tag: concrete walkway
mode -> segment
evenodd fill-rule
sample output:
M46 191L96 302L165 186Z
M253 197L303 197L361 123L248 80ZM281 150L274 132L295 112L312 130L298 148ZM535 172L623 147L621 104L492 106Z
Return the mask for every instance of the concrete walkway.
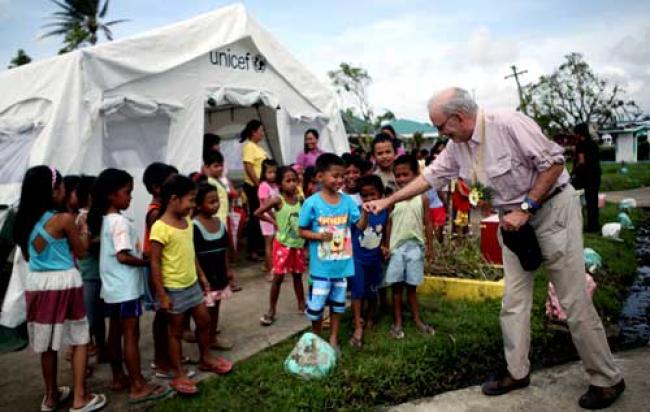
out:
M219 354L234 361L241 360L283 340L309 326L304 314L298 312L291 279L285 280L280 296L277 321L270 327L261 327L258 320L268 307L269 284L260 271L261 264L236 267L238 280L244 289L223 304L220 323L221 335L235 344L234 350ZM23 411L38 410L44 391L39 358L28 348L25 350L0 356L0 411ZM126 392L118 393L111 392L109 386L111 373L109 364L95 365L94 375L88 381L90 390L106 394L109 402L105 411L120 411L129 410ZM142 370L145 377L153 375L149 366L152 359L153 348L151 332L152 313L146 313L141 320L141 344ZM64 361L62 353L59 362L59 385L71 385L71 371L69 363ZM184 343L184 352L194 359L198 357L197 345ZM198 379L215 376L201 373ZM156 380L160 383L167 382Z
M444 393L437 396L403 404L390 410L401 412L417 412L480 411L484 412L523 411L547 412L570 411L582 411L576 401L586 391L587 383L581 362L575 362L533 373L531 379L531 385L527 388L496 397L487 397L482 394L479 386ZM650 368L650 347L615 354L616 363L622 368L627 386L626 390L622 396L608 411L635 411L650 410L650 380L647 375Z
M607 196L607 202L618 203L623 199L628 198L634 198L637 202L637 206L640 208L650 208L650 187L645 187L623 191L605 192Z

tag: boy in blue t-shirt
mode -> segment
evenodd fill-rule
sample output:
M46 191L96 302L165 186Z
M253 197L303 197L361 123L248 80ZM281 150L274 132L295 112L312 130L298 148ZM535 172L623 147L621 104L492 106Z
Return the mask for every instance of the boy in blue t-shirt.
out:
M383 278L383 252L381 248L385 248L384 234L388 219L388 209L376 214L369 214L366 228L362 230L352 226L353 251L354 257L355 273L350 282L351 286L352 310L354 318L354 332L349 342L351 346L361 348L363 344L363 301L367 301L367 310L365 318L365 327L372 327L378 295L378 290ZM380 177L376 175L369 175L359 179L358 184L359 192L363 202L373 201L381 198L384 191L384 187Z
M344 162L340 157L332 153L324 153L316 160L317 179L321 185L321 190L305 200L300 212L299 220L300 236L309 241L310 262L309 267L313 283L309 295L305 313L312 322L313 333L320 334L322 327L322 315L326 304L330 304L331 320L330 344L338 349L338 333L341 314L345 312L347 278L354 276L354 268L352 242L350 227L355 224L361 230L365 229L367 218L365 211L362 215L355 201L349 196L339 192L343 184Z

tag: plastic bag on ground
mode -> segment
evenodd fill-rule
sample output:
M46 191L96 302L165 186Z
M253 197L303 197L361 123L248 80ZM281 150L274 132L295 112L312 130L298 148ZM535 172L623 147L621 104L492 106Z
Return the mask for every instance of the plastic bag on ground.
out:
M636 208L637 207L637 203L635 199L633 198L625 198L620 201L619 206L619 210L623 210L628 211Z
M546 303L546 314L551 320L565 322L567 319L567 315L562 308L555 288L552 282L548 282L548 291ZM591 300L597 287L596 283L589 273L586 273L586 292Z
M607 223L602 226L602 236L606 238L608 238L620 240L620 234L622 226L620 223Z
M617 217L618 221L621 225L623 229L634 229L634 226L628 214L624 212L620 212Z
M602 266L602 258L597 252L590 248L585 248L583 252L584 259L585 263L585 270L589 273L593 274L597 272Z
M306 379L315 379L322 378L330 374L336 365L337 357L335 349L326 341L311 332L306 332L302 336L294 348L285 360L284 365L285 370L290 373Z

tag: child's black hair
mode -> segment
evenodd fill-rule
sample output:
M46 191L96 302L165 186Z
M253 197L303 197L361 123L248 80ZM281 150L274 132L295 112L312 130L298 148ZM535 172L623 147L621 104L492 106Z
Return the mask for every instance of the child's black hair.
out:
M52 199L54 189L63 183L63 178L57 170L43 165L40 166L35 166L27 170L22 183L20 200L14 226L13 237L15 242L21 249L25 257L29 260L28 249L28 244L30 235L35 225L45 212L59 208L59 205L55 205Z
M372 153L374 156L375 151L375 147L377 144L387 142L391 144L395 153L397 152L397 146L395 141L387 134L383 132L378 134L373 138L372 145L371 144L372 149Z
M272 159L265 159L262 163L261 171L259 179L260 182L266 181L266 173L269 168L274 167L278 168L278 165L276 161ZM276 179L276 184L277 182L277 177Z
M173 166L164 163L158 162L154 162L149 165L145 170L143 176L143 182L148 192L153 195L153 191L155 187L161 187L167 178L172 175L178 173L178 170Z
M366 175L368 176L363 176L359 179L358 184L359 191L366 186L371 186L375 188L382 197L385 189L382 181L380 177L376 175Z
M400 156L396 159L395 160L393 164L393 170L396 166L404 164L408 165L411 170L414 174L418 175L419 173L419 164L416 158L413 156L409 154L405 154Z
M196 200L197 209L203 202L208 193L213 192L211 191L217 192L217 188L206 181L205 181L198 183L197 189Z
M306 193L308 186L316 177L316 170L314 166L309 166L304 169L303 176L303 193Z
M317 158L316 163L316 172L320 173L328 171L332 166L338 166L345 167L345 163L342 158L337 155L333 153L323 153Z
M387 131L391 133L396 139L398 135L392 125L388 124L386 125L385 125L380 128L380 132L385 134L385 131Z
M366 166L364 163L363 159L357 156L353 155L348 155L350 156L343 159L345 163L345 168L352 166L356 167L362 173L363 173Z
M188 177L180 174L176 174L168 178L163 184L161 188L161 206L159 216L162 216L165 212L172 195L181 198L197 188L196 183Z
M284 178L284 176L288 173L292 173L294 174L296 178L298 178L298 174L294 169L289 166L284 166L279 168L277 172L276 183L280 191L282 190L282 182Z
M101 172L94 183L91 193L91 207L88 214L88 226L90 233L94 236L100 236L103 217L111 205L109 197L116 192L129 184L133 185L133 178L128 172L119 169L109 168Z
M62 205L66 208L69 201L72 193L77 190L80 180L80 175L66 175L63 179L66 194Z
M213 150L206 150L203 154L203 163L205 166L209 166L213 164L219 164L223 165L224 161L224 157L223 156L219 151Z
M203 151L214 150L212 149L214 145L219 145L221 142L221 138L219 135L212 133L205 133L203 136Z
M88 207L93 186L96 180L96 176L82 175L81 174L79 183L76 190L77 191L78 205L80 209Z

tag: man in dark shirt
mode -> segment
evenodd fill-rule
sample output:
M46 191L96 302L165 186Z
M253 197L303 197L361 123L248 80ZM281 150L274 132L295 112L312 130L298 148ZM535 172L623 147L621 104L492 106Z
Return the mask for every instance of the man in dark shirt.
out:
M598 232L600 227L599 222L598 195L601 179L601 173L598 144L592 139L589 131L589 127L587 123L582 123L574 126L574 133L578 136L579 140L575 147L575 159L572 174L575 186L579 188L584 188L587 208L587 226L586 231L591 232Z

